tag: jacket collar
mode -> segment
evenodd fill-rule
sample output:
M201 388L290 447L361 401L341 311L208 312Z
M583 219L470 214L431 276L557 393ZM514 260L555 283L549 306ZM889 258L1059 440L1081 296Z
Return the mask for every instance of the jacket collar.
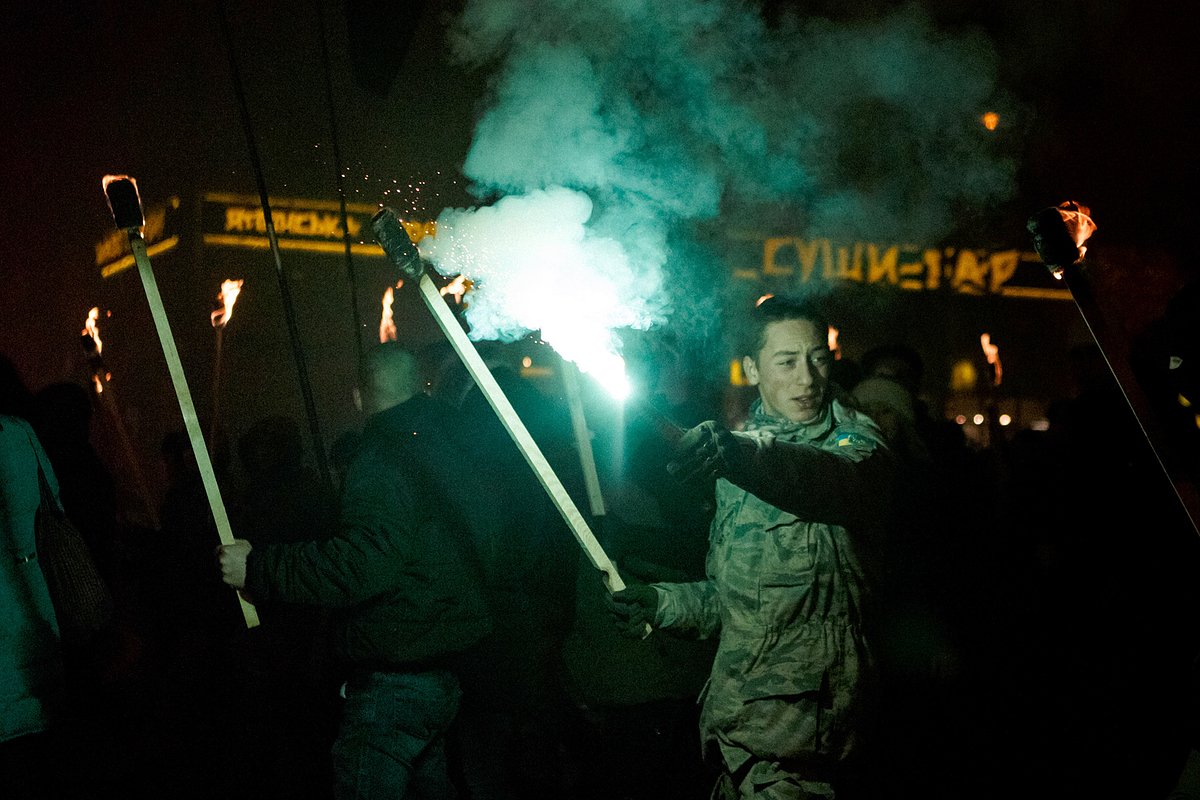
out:
M794 440L803 441L815 441L825 436L844 418L850 413L847 404L847 394L837 384L830 382L825 401L817 418L809 422L799 423L769 415L763 412L761 398L754 400L750 407L745 430L752 431L765 431Z

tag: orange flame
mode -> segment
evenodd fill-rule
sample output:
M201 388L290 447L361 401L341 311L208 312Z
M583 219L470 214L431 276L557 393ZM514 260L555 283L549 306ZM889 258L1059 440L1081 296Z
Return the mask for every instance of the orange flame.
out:
M104 390L104 380L111 379L111 374L107 372L101 377L102 362L99 358L103 348L103 343L99 335L98 325L99 311L98 307L93 307L88 313L81 336L88 336L93 340L95 350L94 359L95 366L92 377L96 393L101 394Z
M101 354L103 345L98 332L98 323L99 311L98 307L93 307L88 313L81 335L86 335L91 337L95 344L95 350L97 355Z
M839 330L835 327L830 325L828 333L828 349L834 354L835 360L841 359L841 353L838 342L839 334Z
M989 364L993 365L994 371L993 386L1000 386L1003 372L1002 365L999 355L999 350L998 346L992 343L990 338L990 334L986 332L981 334L980 338L981 346Z
M385 291L382 298L382 311L379 332L380 342L396 341L397 331L394 321L393 313L394 291L392 287L388 287ZM399 279L395 288L400 289L404 283L403 279Z
M995 131L999 125L1000 117L998 113L990 111L983 114L980 119L984 127L989 131Z
M460 274L452 280L452 281L441 288L440 291L441 296L453 295L457 303L461 304L463 296L472 288L473 284L465 275Z
M397 332L394 322L392 307L394 300L393 287L388 287L383 294L382 303L382 312L379 330L379 338L381 343L396 340Z
M1063 219L1065 225L1079 251L1079 260L1083 259L1087 249L1084 244L1097 229L1097 225L1091 217L1089 208L1075 201L1065 201L1059 205L1059 213Z
M217 299L222 303L222 307L212 312L210 319L214 328L222 328L228 323L232 316L234 306L244 281L240 279L227 279L222 282L220 291Z

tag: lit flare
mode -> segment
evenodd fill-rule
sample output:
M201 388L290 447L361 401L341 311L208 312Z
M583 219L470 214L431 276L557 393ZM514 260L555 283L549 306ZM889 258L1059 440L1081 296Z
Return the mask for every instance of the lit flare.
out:
M419 252L443 275L469 274L470 302L465 310L474 340L513 341L533 333L603 386L614 398L624 399L631 389L620 352L619 330L646 330L657 322L667 308L660 269L666 260L666 244L654 232L618 224L612 208L589 226L594 204L585 193L560 187L551 187L524 195L508 195L490 206L472 209L448 209L439 216L437 236L422 240ZM625 239L610 232L618 227Z

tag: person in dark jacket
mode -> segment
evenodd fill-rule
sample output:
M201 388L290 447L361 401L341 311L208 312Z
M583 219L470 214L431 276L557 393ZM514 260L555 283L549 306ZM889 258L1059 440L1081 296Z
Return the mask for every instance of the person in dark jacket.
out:
M315 604L334 609L332 646L349 668L342 721L334 747L335 794L339 798L453 797L446 764L445 735L457 712L461 691L453 669L457 658L489 632L490 622L480 587L479 566L465 530L452 522L425 465L430 451L439 447L429 433L438 429L435 407L422 392L415 357L393 342L374 348L364 363L363 407L370 414L360 448L347 473L336 531L327 539L254 547L242 539L217 550L225 582L260 600Z
M44 475L52 500L59 503L59 484L49 460L25 415L31 406L29 395L14 366L0 354L0 784L4 797L20 800L61 796L67 791L60 781L65 763L54 728L62 721L66 688L58 621L36 549L35 518L44 498L40 489L39 468Z

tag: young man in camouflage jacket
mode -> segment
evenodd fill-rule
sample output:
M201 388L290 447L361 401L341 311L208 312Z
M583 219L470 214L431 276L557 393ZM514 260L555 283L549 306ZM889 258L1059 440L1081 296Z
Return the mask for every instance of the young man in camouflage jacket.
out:
M874 668L868 633L875 539L888 503L891 461L876 425L841 402L829 380L831 361L826 323L812 309L782 298L770 298L755 309L755 337L743 362L746 377L760 390L744 432L732 433L713 421L700 424L681 439L677 459L667 468L684 479L716 479L717 511L711 527L706 581L632 586L613 597L612 609L631 632L644 624L705 637L719 634L720 642L703 699L700 729L708 757L719 759L721 771L714 798L830 798L860 744L862 724L873 694Z

